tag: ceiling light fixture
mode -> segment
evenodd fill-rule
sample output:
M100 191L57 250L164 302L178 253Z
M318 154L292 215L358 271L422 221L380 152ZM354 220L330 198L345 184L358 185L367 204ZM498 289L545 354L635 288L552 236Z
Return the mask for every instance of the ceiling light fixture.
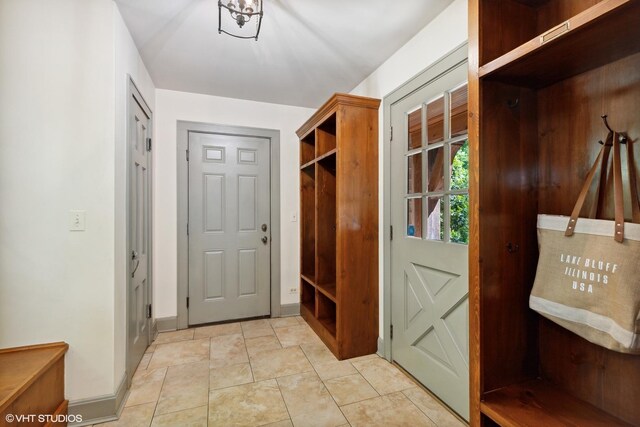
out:
M237 38L248 39L253 39L257 40L260 31L263 14L262 5L262 0L218 0L219 18L219 25L218 30L219 34L224 33ZM255 32L244 25L249 23L255 15L256 28ZM234 21L238 28L232 34L233 25L229 22ZM223 8L230 13L227 17L227 13L223 13Z

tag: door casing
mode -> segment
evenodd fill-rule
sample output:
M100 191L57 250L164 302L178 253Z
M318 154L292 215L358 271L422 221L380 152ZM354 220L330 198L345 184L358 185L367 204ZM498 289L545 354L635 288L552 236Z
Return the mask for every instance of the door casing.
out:
M392 362L391 333L391 270L392 266L391 259L391 146L392 142L391 117L391 106L395 103L410 95L431 82L447 71L467 61L468 53L468 45L466 42L461 45L384 97L383 102L383 118L384 122L383 149L383 230L381 234L383 242L383 319L382 346L378 346L384 358ZM400 234L403 230L396 230Z
M271 302L271 317L279 317L280 313L281 290L280 269L281 247L280 228L280 131L276 130L185 121L177 121L177 128L177 296L177 317L176 321L177 329L184 329L188 327L188 311L186 303L188 292L188 269L189 271L187 226L188 220L188 164L186 154L188 148L189 132L211 133L240 136L260 137L270 141L270 167L271 189L270 194L271 234L271 258L270 262Z
M131 97L135 98L149 116L149 138L153 139L153 113L130 75L127 75L128 83L126 110L126 129L127 129L125 162L126 166L126 200L125 204L126 214L126 251L125 255L126 275L127 279L125 296L126 300L126 319L125 323L126 335L125 366L128 389L130 385L135 370L131 368L131 354L129 346L129 331L131 303L129 296L129 290L132 271L130 256L132 249L130 244L131 234L130 236L131 224L130 205L131 191L130 187L132 178L130 165L131 155L131 142L129 133L131 113L130 105ZM149 210L148 226L147 271L147 300L148 304L152 304L153 298L153 208ZM149 204L150 208L153 206L153 151L150 151L148 168ZM154 340L155 331L153 327L154 316L152 311L152 317L147 319L147 329L149 332L148 345Z

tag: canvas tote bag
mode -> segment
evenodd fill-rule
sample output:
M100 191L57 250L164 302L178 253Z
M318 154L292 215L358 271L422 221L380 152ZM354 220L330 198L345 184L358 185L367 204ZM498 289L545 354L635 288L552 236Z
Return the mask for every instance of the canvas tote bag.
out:
M538 215L538 241L540 252L535 281L530 297L530 308L556 323L595 344L623 353L640 354L640 210L631 142L627 142L629 175L633 218L633 223L625 223L619 136L614 133L609 135L586 179L571 216ZM605 189L608 159L613 146L613 168L615 221L595 219L598 204ZM578 218L599 165L601 172L596 200L590 212L590 218Z

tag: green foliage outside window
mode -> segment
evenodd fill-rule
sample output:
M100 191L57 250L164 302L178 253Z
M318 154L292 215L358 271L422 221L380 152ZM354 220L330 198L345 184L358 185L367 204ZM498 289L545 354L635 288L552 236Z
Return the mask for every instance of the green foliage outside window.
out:
M468 244L469 226L468 212L469 210L469 200L468 195L452 195L450 207L451 242ZM457 152L452 162L451 185L451 189L468 189L469 175L468 139Z

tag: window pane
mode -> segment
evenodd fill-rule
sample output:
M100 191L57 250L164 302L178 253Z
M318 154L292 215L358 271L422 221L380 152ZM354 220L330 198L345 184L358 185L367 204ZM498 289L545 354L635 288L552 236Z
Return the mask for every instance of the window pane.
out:
M444 188L444 147L438 147L440 148L432 149L427 151L428 169L428 192L442 191Z
M419 237L420 239L422 236L422 198L414 198L406 200L408 204L407 215L407 236Z
M450 234L451 242L458 243L468 244L469 226L468 216L469 204L469 198L467 194L463 195L451 195L450 198Z
M451 190L468 189L469 173L468 142L467 140L450 144L451 154L450 158L452 159L451 170Z
M408 156L408 162L407 191L409 194L414 193L422 193L422 152L414 155Z
M422 145L422 125L421 114L422 110L418 109L408 115L408 148L409 150L421 147Z
M427 239L442 241L444 238L444 207L443 198L439 197L427 197L427 212L428 216L427 221Z
M440 142L444 140L444 96L427 104L427 138L428 144Z
M466 134L467 132L468 89L466 85L457 89L450 94L450 114L451 114L450 118L451 138Z

